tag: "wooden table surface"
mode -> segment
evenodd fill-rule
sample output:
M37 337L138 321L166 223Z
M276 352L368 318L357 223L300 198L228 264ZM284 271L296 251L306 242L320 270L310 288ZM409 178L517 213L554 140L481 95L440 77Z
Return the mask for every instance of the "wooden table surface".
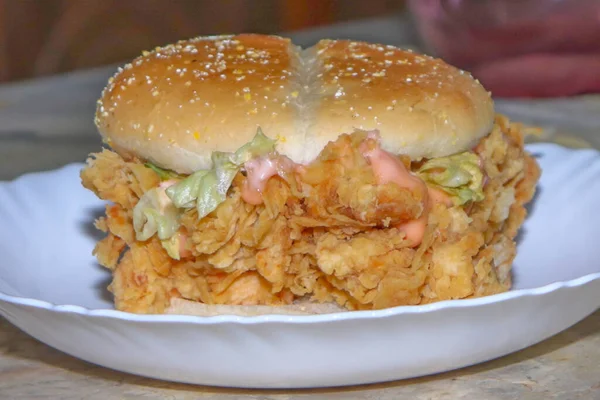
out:
M238 398L269 399L389 399L436 400L473 399L477 400L520 399L600 400L600 310L573 327L539 344L514 354L489 362L449 373L418 379L359 387L294 391L260 391L191 386L158 381L125 374L92 365L57 351L33 339L0 317L0 399L234 399ZM0 87L0 179L11 179L23 173L51 169L70 162L83 160L88 153L97 149L100 142L91 118L97 96L113 69L108 68ZM530 101L496 100L497 109L516 119L546 127L545 138L576 147L600 147L600 96L584 96L580 98ZM321 37L348 37L411 46L414 37L409 28L394 17L302 32L293 35L296 43L309 44Z

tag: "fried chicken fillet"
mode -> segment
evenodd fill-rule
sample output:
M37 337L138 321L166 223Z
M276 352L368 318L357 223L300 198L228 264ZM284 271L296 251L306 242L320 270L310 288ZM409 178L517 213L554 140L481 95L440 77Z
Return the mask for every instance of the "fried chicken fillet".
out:
M137 313L167 313L175 298L203 305L262 305L277 308L300 303L335 305L344 310L378 309L492 295L511 288L511 265L516 253L515 237L526 216L525 205L532 199L540 173L537 163L524 149L524 127L496 114L489 94L470 75L436 59L391 47L357 42L325 40L303 51L284 38L256 34L191 39L146 53L123 68L110 81L98 103L96 122L108 148L91 155L81 175L83 185L107 202L106 214L95 222L97 228L107 233L93 251L100 263L112 271L111 289L117 309Z

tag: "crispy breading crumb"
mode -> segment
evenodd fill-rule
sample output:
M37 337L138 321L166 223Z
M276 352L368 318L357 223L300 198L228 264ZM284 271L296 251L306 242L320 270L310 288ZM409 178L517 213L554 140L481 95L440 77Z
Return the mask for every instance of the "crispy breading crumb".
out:
M108 232L108 236L96 245L95 253L100 263L113 270L112 290L117 309L139 313L163 313L173 297L211 304L254 305L284 305L307 299L319 302L334 302L348 309L370 309L490 295L508 290L511 285L510 267L516 253L514 238L526 215L524 205L532 198L540 172L536 162L523 149L522 127L499 115L493 131L476 146L487 178L484 201L463 207L436 206L431 211L427 230L420 246L414 249L396 226L401 222L416 218L423 212L421 201L408 190L392 184L376 185L372 171L357 147L365 133L343 135L324 149L316 162L305 167L293 185L280 178L269 180L264 193L264 204L256 206L245 204L239 192L246 178L240 173L236 176L227 198L213 213L199 221L194 209L185 212L180 219L191 245L191 256L178 261L169 257L156 237L144 242L136 242L132 226L132 210L142 193L159 184L158 175L137 160L125 160L116 153L106 150L93 156L81 175L84 186L92 190L101 198L114 203L96 224L97 228Z

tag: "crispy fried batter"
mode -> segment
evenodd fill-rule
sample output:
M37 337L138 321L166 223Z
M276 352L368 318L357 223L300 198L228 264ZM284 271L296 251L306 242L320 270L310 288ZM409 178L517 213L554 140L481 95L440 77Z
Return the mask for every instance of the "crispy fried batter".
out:
M337 303L349 309L374 309L488 295L508 290L511 285L510 267L516 253L515 236L526 215L524 204L532 199L540 171L535 160L524 152L521 127L498 115L493 132L474 149L480 156L487 179L484 200L464 207L437 205L430 211L427 231L419 247L412 248L401 230L394 228L398 223L419 217L423 211L422 200L410 191L392 184L376 185L372 170L358 149L365 136L363 132L343 136L326 147L316 161L291 177L270 179L264 192L264 204L256 206L245 203L239 194L246 178L241 173L236 176L227 198L214 212L199 221L195 210L186 210L181 219L183 233L187 237L191 255L179 261L170 258L155 237L143 242L136 241L132 225L132 209L144 192L158 185L160 177L136 160L126 161L108 149L95 154L81 174L83 185L112 203L96 225L108 235L96 245L95 253L100 263L113 271L112 291L117 309L139 313L163 313L172 297L199 301L207 304L268 305L290 304L299 299ZM411 160L402 160L409 168Z

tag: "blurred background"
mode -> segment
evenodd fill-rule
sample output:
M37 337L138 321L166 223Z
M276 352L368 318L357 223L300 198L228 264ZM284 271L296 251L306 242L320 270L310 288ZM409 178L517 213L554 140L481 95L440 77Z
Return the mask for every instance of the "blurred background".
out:
M406 45L409 27L415 32L417 49L438 56L455 65L469 71L498 97L551 97L600 92L600 0L312 0L0 0L0 82L15 81L127 61L145 50L180 39L209 34L246 32L269 33L295 32L364 20L404 15L409 17L396 23L407 25L402 38L387 37L390 44ZM376 41L385 35L385 22L373 22L371 26ZM328 37L335 36L335 30L314 31ZM369 33L362 32L355 38L369 40Z
M12 81L120 62L133 58L143 50L151 49L155 46L198 35L245 32L268 33L290 31L401 12L404 6L404 0L345 0L341 1L321 0L0 0L0 82Z

